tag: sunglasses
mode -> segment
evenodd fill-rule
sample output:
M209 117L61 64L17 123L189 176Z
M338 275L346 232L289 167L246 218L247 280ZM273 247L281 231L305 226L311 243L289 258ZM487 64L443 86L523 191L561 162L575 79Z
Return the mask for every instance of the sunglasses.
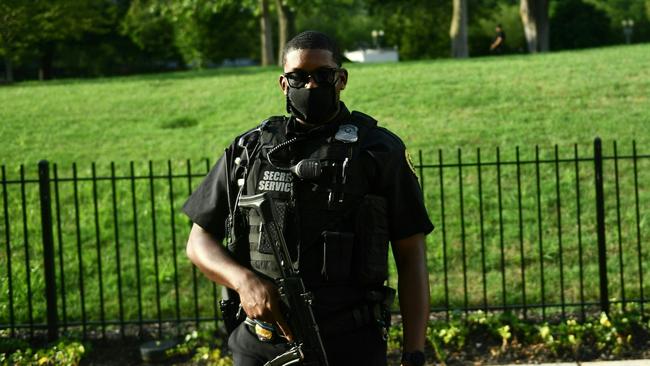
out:
M295 88L303 88L308 83L310 78L318 84L321 85L333 85L336 81L335 79L338 68L319 68L319 69L309 72L303 70L299 70L282 74L287 80L290 87Z

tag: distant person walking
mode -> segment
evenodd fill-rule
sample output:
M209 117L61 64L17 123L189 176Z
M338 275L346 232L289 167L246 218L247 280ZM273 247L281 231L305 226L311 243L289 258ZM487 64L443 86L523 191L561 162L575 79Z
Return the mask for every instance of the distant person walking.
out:
M505 33L502 28L501 24L496 25L496 35L494 40L490 47L490 51L494 54L502 54L504 51L504 46L506 37Z

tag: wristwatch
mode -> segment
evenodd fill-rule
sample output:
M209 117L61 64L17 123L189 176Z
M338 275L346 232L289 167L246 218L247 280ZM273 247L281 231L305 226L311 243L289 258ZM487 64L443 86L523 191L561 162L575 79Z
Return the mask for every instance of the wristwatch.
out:
M424 366L426 360L425 355L422 351L415 351L413 352L404 352L402 355L402 360L401 358L402 363L408 363L409 365L416 366Z

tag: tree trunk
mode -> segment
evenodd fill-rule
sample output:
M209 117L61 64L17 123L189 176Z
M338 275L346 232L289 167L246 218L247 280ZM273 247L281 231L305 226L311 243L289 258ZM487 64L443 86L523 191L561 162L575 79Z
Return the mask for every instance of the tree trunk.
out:
M520 7L520 13L523 25L529 53L546 52L549 50L549 28L548 5L548 0L521 0Z
M273 52L272 35L272 28L270 19L269 15L269 11L268 0L260 0L260 7L261 11L260 24L261 48L262 55L261 60L262 66L267 66L275 64Z
M6 82L9 83L13 83L14 79L13 74L13 65L11 57L11 54L7 53L5 56L5 72Z
M536 53L538 49L537 43L538 43L536 20L534 16L534 0L521 0L520 7L520 14L523 26L528 49L529 53Z
M453 0L453 9L452 20L450 29L450 33L452 53L452 57L459 58L465 58L469 57L468 43L467 38L468 38L467 23L468 25L467 16L468 18L467 0Z
M49 42L42 46L42 53L40 58L39 77L39 81L50 80L52 77L53 64L54 54L54 47L53 43Z
M538 48L540 52L549 52L549 15L548 4L549 0L537 0L537 8L536 6L537 14L537 20Z
M278 34L278 63L281 68L283 65L283 49L289 38L293 33L293 15L290 8L284 4L283 0L275 0L278 16L278 23L279 27Z

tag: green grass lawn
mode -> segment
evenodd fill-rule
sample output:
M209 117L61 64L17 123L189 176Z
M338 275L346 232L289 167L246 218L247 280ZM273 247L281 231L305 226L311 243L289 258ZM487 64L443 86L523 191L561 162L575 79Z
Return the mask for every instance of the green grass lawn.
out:
M156 282L160 285L161 316L174 318L177 298L181 317L195 317L193 273L183 251L189 225L179 208L208 168L226 145L239 133L284 110L284 99L277 84L278 68L245 68L202 71L91 80L66 80L43 83L22 83L0 88L0 164L5 167L7 180L18 180L22 163L27 177L36 177L35 163L44 158L56 164L59 178L71 178L74 161L80 178L92 177L91 162L96 162L96 176L111 177L110 162L115 162L117 177L132 177L129 162L134 160L134 179L118 180L113 188L110 181L59 182L60 219L55 220L57 280L60 294L59 315L63 319L62 296L66 295L66 318L71 321L101 320L100 297L105 302L105 319L119 319L118 296L124 297L124 318L137 320L140 295L144 319L158 318ZM650 73L646 72L650 44L528 56L515 56L370 65L346 65L351 77L342 98L351 109L364 111L401 136L418 164L458 163L460 151L464 163L495 162L498 146L501 161L515 161L515 146L520 146L520 160L533 160L537 144L541 158L554 160L554 145L558 145L558 158L574 158L574 143L581 158L593 156L593 138L602 137L606 155L613 155L613 142L618 140L618 155L632 155L632 141L636 141L638 155L650 152ZM445 307L445 287L449 292L449 303L456 308L523 304L547 303L598 301L598 269L594 220L593 162L550 162L535 164L501 166L424 167L420 176L429 212L438 229L427 238L433 307ZM650 250L647 246L650 199L650 160L607 160L605 179L610 297L632 299L650 293ZM8 293L6 233L10 232L15 319L28 322L27 274L34 294L34 318L36 323L44 321L42 256L37 184L25 185L26 207L21 206L22 185L13 183L1 188L7 195L7 213L0 211L0 294ZM198 282L198 316L213 316L212 286L204 280ZM0 301L0 324L8 324L10 307L4 294ZM168 176L188 173L188 158L194 178ZM85 306L81 306L81 273L83 274ZM156 275L154 252L158 254L159 269ZM117 281L123 282L123 293L117 292ZM28 271L25 255L32 257ZM444 216L440 197L445 199Z
M512 149L513 145L550 147L554 145L590 144L595 136L628 144L633 138L644 148L650 140L650 73L646 72L650 44L531 56L515 56L370 65L349 64L350 80L342 98L350 108L366 112L400 135L411 150L495 148ZM276 67L214 70L91 80L66 80L43 83L26 83L0 88L0 164L11 166L45 159L62 164L137 160L157 160L214 157L241 131L254 126L267 116L284 113L284 100L277 83L280 70Z

